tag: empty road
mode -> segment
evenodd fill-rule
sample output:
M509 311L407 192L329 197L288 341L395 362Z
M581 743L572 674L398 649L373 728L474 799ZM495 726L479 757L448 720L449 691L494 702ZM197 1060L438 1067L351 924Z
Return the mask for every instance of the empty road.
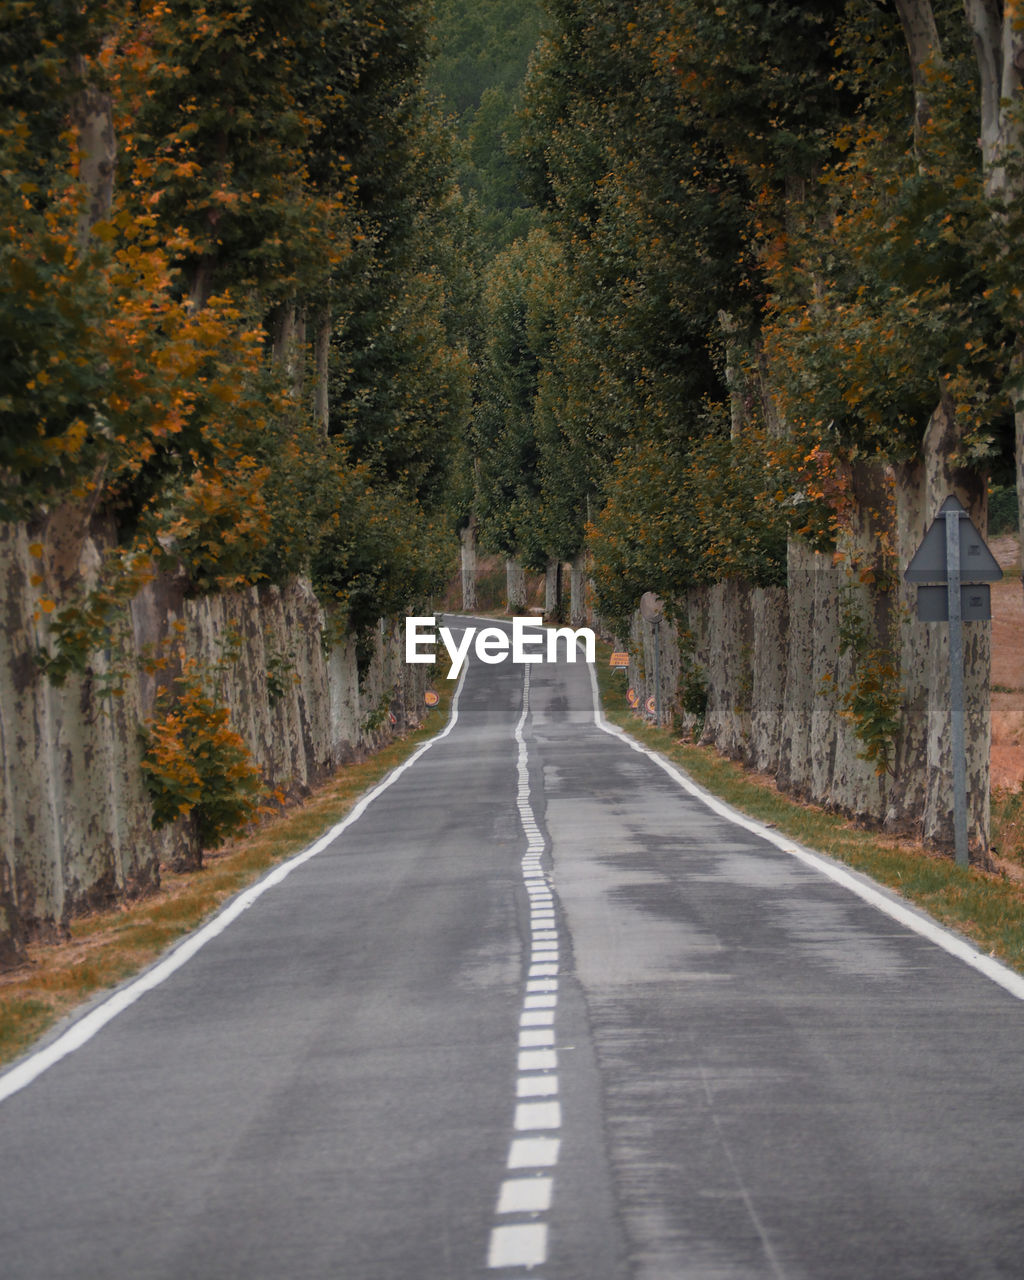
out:
M654 759L596 723L592 675L586 664L489 665L470 659L450 727L319 848L245 903L190 956L150 973L150 990L120 992L121 1011L71 1052L67 1040L0 1079L0 1274L7 1280L463 1280L469 1276L542 1280L958 1280L1024 1276L1024 1002L897 915L887 914L780 841L711 808Z

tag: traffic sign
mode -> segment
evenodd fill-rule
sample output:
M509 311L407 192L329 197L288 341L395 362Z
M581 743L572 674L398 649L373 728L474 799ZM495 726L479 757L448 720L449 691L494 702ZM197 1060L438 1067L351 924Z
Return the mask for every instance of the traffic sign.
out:
M1002 580L1002 571L980 533L969 518L965 509L955 496L950 495L943 504L905 571L905 580L912 583L942 583L948 580L947 556L946 512L963 513L959 516L960 582L989 582Z
M921 584L917 589L918 619L927 622L949 622L948 585L925 585ZM991 600L989 583L961 585L961 615L963 622L991 620Z

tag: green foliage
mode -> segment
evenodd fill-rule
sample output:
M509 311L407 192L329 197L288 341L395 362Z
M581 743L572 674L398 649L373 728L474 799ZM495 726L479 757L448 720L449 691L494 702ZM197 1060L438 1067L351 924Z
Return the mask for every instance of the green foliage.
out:
M437 6L434 53L428 72L428 86L447 110L454 113L461 146L457 171L459 185L476 209L477 235L488 251L498 251L527 235L534 223L533 213L522 190L520 164L516 154L521 128L516 114L528 60L540 34L542 11L540 0L442 0Z
M1019 532L1019 505L1017 492L1015 486L992 486L989 492L988 521L988 533L993 536L1002 534Z
M732 578L767 586L785 582L788 513L775 502L777 475L767 454L750 437L734 440L720 433L692 441L688 449L670 453L652 444L620 453L610 479L606 505L591 527L587 541L595 562L594 576L601 614L617 625L620 635L628 632L627 621L644 591L653 590L670 602L689 587Z
M317 592L333 611L335 627L353 631L362 642L359 652L361 666L369 657L365 641L380 619L425 605L430 596L441 591L453 567L453 545L447 525L432 518L398 486L389 488L370 484L367 471L357 469L344 475L345 498L328 517L312 560L312 577Z
M0 92L11 111L0 134L0 211L10 231L0 246L0 517L31 519L40 531L39 612L50 615L50 650L40 658L54 680L88 668L90 653L113 640L132 592L156 569L183 570L194 593L287 577L316 563L333 600L339 578L361 582L358 613L404 607L396 583L433 581L449 515L448 484L469 413L472 262L447 131L419 87L427 40L427 4L385 0L236 5L224 0L197 7L174 0L167 5L7 6L0 20ZM82 181L80 123L87 109L114 133L117 161L112 208L86 217L95 193ZM382 489L378 504L408 535L327 564L355 488L364 514L374 485ZM66 554L59 572L51 543L80 547L98 524L120 542L92 589L84 591ZM312 338L327 329L333 438L325 441L321 427L324 369L313 360Z

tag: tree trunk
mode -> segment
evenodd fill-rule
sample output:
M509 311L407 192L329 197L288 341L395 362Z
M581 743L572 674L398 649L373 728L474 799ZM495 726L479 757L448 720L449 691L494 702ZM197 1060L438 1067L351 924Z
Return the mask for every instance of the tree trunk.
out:
M475 521L471 519L461 532L461 581L462 609L467 612L474 611L477 607L477 554L475 532Z
M527 604L527 596L525 576L522 564L510 556L506 561L506 588L507 610L511 615L524 614Z
M1020 97L1024 67L1024 29L1019 26L1018 6L993 0L965 0L965 11L972 34L980 82L980 139L985 170L985 192L996 203L994 217L1001 218L1000 204L1018 202L1024 192L1024 177L1021 172L1022 132ZM1011 392L1015 407L1015 443L1016 485L1021 516L1019 530L1024 546L1024 334L1019 333L1015 372ZM1020 331L1020 319L1015 320Z
M329 363L331 328L331 314L328 306L324 306L318 314L314 350L315 375L314 396L314 418L323 435L327 436L329 432Z
M896 764L896 785L890 792L890 822L896 828L920 821L920 835L929 843L950 851L954 848L951 751L948 626L916 620L916 590L901 581L903 612L900 668L903 687L903 724ZM958 443L952 405L944 400L933 414L925 434L919 464L903 470L897 488L897 559L905 568L946 496L955 493L979 528L985 529L985 487L979 474L955 469L950 464ZM967 710L966 737L969 844L972 860L985 860L989 835L990 675L990 623L974 622L964 625L964 699Z
M587 593L587 585L588 577L586 552L581 550L573 559L570 571L570 622L572 626L577 627L588 623Z
M926 72L929 65L935 65L942 61L942 51L932 6L929 0L895 0L902 26L910 60L915 102L915 143L919 140L921 131L928 122L931 113L926 90Z
M84 244L94 226L109 216L112 206L117 150L110 95L96 87L90 86L82 90L72 110L72 123L77 136L79 171L79 180L84 190L84 202L79 216L78 235L80 244ZM76 71L84 77L85 71L83 59L76 59Z
M303 352L305 336L305 322L294 298L282 304L275 309L272 331L272 358L275 364L283 367L295 393L301 395L304 366Z
M554 559L548 562L545 577L545 616L553 621L562 621L562 565L558 560Z

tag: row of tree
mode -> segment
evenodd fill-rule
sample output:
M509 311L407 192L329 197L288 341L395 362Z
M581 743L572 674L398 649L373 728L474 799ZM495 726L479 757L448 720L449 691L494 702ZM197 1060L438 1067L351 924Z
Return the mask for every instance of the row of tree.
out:
M311 572L321 595L358 631L437 587L450 567L451 476L470 407L471 273L462 198L454 181L451 134L422 85L430 38L428 0L305 0L295 5L225 0L91 0L81 3L5 4L0 19L0 202L5 232L0 250L0 517L30 521L38 554L40 613L49 615L49 665L54 677L84 664L120 605L158 568L183 571L193 592ZM98 527L111 547L106 563L83 570L81 548Z
M590 547L603 613L622 627L644 589L673 599L694 584L734 578L760 583L784 582L788 542L795 536L820 549L841 547L845 534L922 464L972 501L982 502L987 478L1024 485L1021 341L1024 308L1021 222L1024 11L1012 0L818 0L814 2L682 0L546 0L548 28L531 62L515 144L527 189L543 216L534 232L494 260L488 274L477 434L481 533L488 546L536 564ZM863 573L878 575L891 549L879 542Z

